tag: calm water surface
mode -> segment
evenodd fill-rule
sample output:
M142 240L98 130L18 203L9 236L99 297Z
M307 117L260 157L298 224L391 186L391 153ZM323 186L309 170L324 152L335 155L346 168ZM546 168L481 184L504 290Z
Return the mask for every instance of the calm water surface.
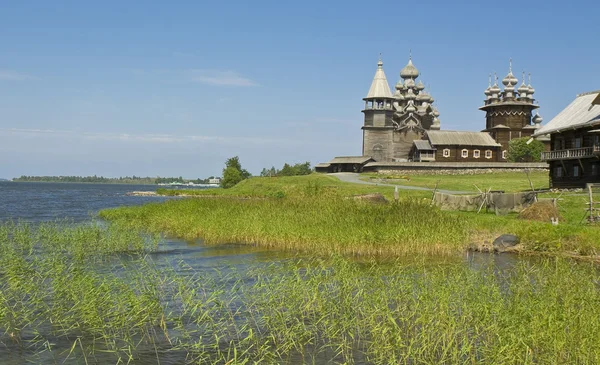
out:
M67 183L28 183L0 182L0 222L13 221L24 221L34 223L64 219L76 222L84 222L97 219L98 210L127 205L137 205L163 201L169 198L130 196L126 193L133 191L153 191L157 187L148 185L75 184ZM159 251L152 256L159 266L171 269L176 268L181 261L196 271L208 274L216 268L220 270L234 270L241 274L250 268L286 259L293 255L285 253L248 246L231 244L212 246L203 245L201 241L189 242L173 239L165 239L159 246ZM57 363L56 357L6 344L0 343L0 364L45 363ZM517 261L516 256L504 255L471 255L464 258L464 263L474 268L486 266L491 262L500 270L510 269ZM184 355L169 352L160 355L160 364L178 364L185 360ZM156 354L152 352L135 363L157 363ZM53 345L60 351L67 352L72 343L58 343ZM109 357L104 360L100 354L94 359L98 363L113 363L115 358ZM330 359L324 357L318 363L328 363ZM78 360L70 360L66 363L78 363Z

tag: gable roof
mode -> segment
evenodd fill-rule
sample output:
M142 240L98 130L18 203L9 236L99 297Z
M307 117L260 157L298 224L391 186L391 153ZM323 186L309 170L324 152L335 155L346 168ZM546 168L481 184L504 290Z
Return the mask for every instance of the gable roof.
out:
M341 157L336 157L329 162L331 164L349 163L350 164L364 164L370 161L374 161L372 157L368 156L339 156Z
M501 145L494 140L487 132L452 131L427 131L427 137L432 146L439 145L448 145L471 146L492 146L496 147Z
M431 146L430 142L427 140L414 140L413 142L417 150L434 150L435 148Z
M564 109L549 122L538 130L534 135L535 136L546 134L556 133L568 128L573 128L582 127L590 125L600 124L600 104L598 102L600 95L600 90L596 91L580 94Z

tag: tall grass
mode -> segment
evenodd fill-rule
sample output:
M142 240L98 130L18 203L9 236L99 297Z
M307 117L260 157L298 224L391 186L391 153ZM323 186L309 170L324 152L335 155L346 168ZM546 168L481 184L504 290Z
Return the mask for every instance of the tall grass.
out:
M150 204L139 207L122 207L100 212L101 217L127 227L189 239L201 238L208 243L230 242L252 244L320 254L341 253L351 255L390 257L410 254L453 255L462 251L468 233L466 226L459 218L445 214L437 209L429 206L429 202L411 199L389 204L372 204L335 197L325 198L319 196L314 198L301 198L246 200L224 199L193 199L170 201L163 204Z
M247 364L315 363L422 364L485 364L598 363L600 359L600 320L596 313L600 298L597 267L556 259L522 262L512 269L500 271L494 266L471 266L460 264L430 265L427 260L399 261L385 264L356 262L343 258L288 260L238 271L227 269L208 271L195 268L183 261L169 260L170 265L158 264L152 253L157 247L145 237L134 235L122 227L48 225L38 228L23 224L0 225L0 353L22 356L21 360L48 363L60 363L70 360L80 363L150 363ZM87 244L88 255L78 254ZM91 246L98 243L102 248L96 250Z

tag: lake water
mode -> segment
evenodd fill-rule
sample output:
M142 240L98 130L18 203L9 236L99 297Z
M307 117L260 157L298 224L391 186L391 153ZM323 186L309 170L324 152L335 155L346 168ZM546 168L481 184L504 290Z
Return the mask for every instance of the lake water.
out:
M99 210L126 205L138 205L153 202L159 202L168 199L160 197L127 196L130 191L153 191L157 187L145 185L76 184L58 183L24 183L0 182L0 222L13 221L26 221L34 224L42 222L65 219L79 223L97 219L96 215ZM213 246L205 245L200 241L190 242L174 239L165 239L159 245L159 252L153 255L158 267L173 268L175 262L183 262L197 273L208 272L217 268L221 270L235 270L239 273L243 273L249 268L287 259L293 254L244 245L230 244ZM57 361L55 356L46 357L38 352L31 352L14 345L0 343L0 364L45 363L53 363ZM514 255L471 255L464 257L464 263L472 267L487 266L491 262L501 270L509 269L518 261ZM180 364L185 358L176 353L166 353L159 356L161 364ZM157 363L157 355L153 352L146 357L142 357L138 363ZM54 351L68 352L71 343L59 343L53 345L59 348ZM328 360L325 355L317 362L325 364ZM100 354L95 360L99 363L105 363ZM106 358L106 363L114 362L114 358ZM78 364L80 359L71 361Z

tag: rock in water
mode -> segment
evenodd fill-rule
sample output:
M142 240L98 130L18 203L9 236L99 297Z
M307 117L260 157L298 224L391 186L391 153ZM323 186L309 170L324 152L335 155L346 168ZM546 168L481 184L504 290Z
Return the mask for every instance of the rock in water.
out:
M499 251L503 251L508 248L516 246L520 241L519 237L515 235L509 234L503 234L495 239L493 243L494 250Z

